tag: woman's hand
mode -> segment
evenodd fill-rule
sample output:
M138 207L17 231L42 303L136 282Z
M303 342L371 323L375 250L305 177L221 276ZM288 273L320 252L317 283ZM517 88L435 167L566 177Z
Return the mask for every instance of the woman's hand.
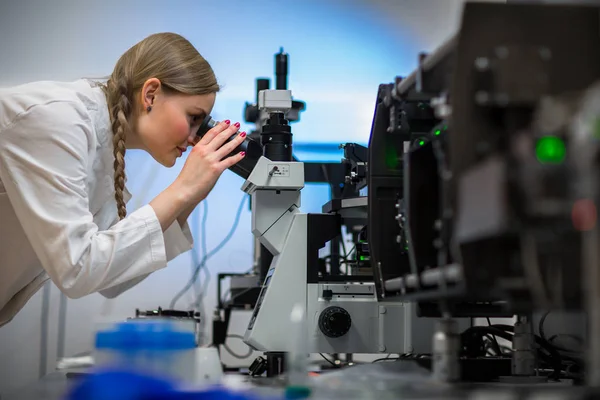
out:
M243 152L227 157L233 151L244 141L246 133L242 132L229 142L224 144L227 140L237 132L240 126L239 122L231 126L226 120L208 131L192 149L179 175L174 184L185 197L185 201L188 205L194 206L207 197L223 171L239 162L245 156Z

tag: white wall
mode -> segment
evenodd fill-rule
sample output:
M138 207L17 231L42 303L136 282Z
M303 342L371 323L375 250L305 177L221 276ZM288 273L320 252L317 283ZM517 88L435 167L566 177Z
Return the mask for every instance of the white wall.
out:
M309 103L301 122L293 126L296 143L336 143L350 141L367 142L378 84L392 81L395 76L409 73L415 66L418 52L432 50L452 33L459 20L462 0L316 0L295 1L263 0L255 2L232 0L227 2L180 0L167 2L154 0L104 1L64 0L22 0L0 2L0 87L35 80L71 80L83 77L100 77L109 74L119 55L137 41L154 32L173 31L186 36L211 63L225 88L218 98L214 113L215 118L242 119L243 102L254 99L255 77L273 75L273 55L282 45L290 55L290 85L295 97ZM0 329L0 394L28 384L55 367L58 347L60 292L50 284L46 292L40 291L10 324ZM185 254L119 298L110 302L97 295L67 302L65 356L91 350L93 323L102 314L114 319L132 316L136 308L149 309L168 306L170 300L188 279L192 265L190 254ZM208 248L213 248L227 233L242 195L240 179L227 171L209 197ZM169 170L159 167L144 154L129 152L127 167L135 204L144 204L173 180L181 167L181 162ZM251 268L252 247L249 212L245 209L238 230L226 248L208 263L213 277L220 271L241 272ZM317 212L327 199L328 190L322 186L312 184L304 190L304 210ZM213 278L207 292L205 314L210 318L216 295ZM242 333L246 323L240 318L232 326L231 333ZM231 347L242 353L245 346L236 341ZM339 154L324 154L315 157L339 159ZM192 301L189 295L177 308L183 308ZM193 232L198 242L200 233ZM197 212L192 218L201 218Z

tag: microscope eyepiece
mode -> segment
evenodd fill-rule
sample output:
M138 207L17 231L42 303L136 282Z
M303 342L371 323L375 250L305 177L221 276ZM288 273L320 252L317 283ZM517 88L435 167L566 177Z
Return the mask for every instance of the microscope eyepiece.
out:
M202 138L207 132L218 124L218 122L213 119L210 115L207 115L204 119L198 130L196 134L197 137Z
M247 179L263 153L262 147L259 142L251 139L247 136L241 144L228 155L229 156L235 155L242 151L246 153L243 159L233 166L228 169L245 179ZM196 133L197 138L202 138L207 132L218 124L209 114L204 119ZM228 143L237 137L238 133L234 133L224 144Z

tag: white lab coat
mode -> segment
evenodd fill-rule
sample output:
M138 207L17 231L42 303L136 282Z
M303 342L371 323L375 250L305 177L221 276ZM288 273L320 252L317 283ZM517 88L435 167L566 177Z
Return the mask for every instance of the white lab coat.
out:
M70 298L78 298L98 291L107 297L114 297L138 283L151 273L166 266L169 260L192 248L193 240L187 224L182 228L177 221L163 233L153 209L147 204L118 222L113 183L113 148L108 109L103 91L91 82L81 80L72 83L38 82L0 90L0 326L11 320L15 315L49 278ZM126 201L131 197L127 192Z

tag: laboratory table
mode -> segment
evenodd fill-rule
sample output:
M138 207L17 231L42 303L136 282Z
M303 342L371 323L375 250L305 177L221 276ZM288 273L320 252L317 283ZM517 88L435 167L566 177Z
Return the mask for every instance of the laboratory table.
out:
M58 371L50 373L45 376L37 382L19 390L2 396L1 400L62 400L67 392L72 379L67 378L81 372L66 370L64 371Z
M311 384L314 388L311 399L349 400L360 399L373 399L382 400L402 398L408 400L452 400L465 399L478 400L488 399L493 392L493 397L527 399L532 393L515 393L515 384L495 388L487 385L464 387L440 385L431 381L428 372L405 366L395 362L360 365L327 373L314 379ZM1 400L63 400L70 386L76 383L79 375L86 372L84 368L54 372L49 374L34 384L17 392L2 396ZM255 388L254 394L267 394L271 399L279 397L283 398L283 391L280 384L269 384L267 378L248 378L248 382ZM553 393L555 399L579 398L581 389L571 388L565 392L555 387ZM561 386L565 384L557 383L536 388L545 392L553 386ZM567 389L568 385L562 389Z

